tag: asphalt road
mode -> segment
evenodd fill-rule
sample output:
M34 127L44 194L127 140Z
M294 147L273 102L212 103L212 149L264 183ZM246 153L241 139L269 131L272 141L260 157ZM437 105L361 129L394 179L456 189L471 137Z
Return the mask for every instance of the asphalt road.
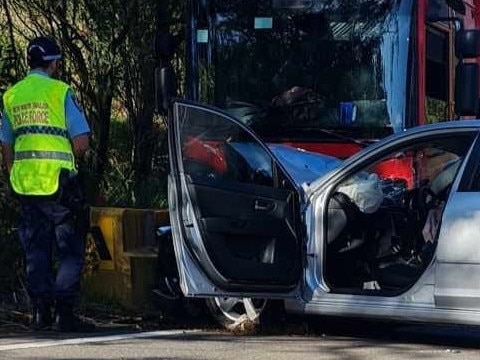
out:
M383 324L367 322L345 321L338 322L333 320L313 329L311 326L299 323L250 335L228 333L223 331L188 328L184 329L165 329L147 332L121 331L102 331L82 336L70 334L64 335L49 333L33 333L29 332L5 335L0 339L0 359L7 359L148 359L272 359L276 360L291 359L347 359L351 360L372 359L480 359L480 328L465 328Z

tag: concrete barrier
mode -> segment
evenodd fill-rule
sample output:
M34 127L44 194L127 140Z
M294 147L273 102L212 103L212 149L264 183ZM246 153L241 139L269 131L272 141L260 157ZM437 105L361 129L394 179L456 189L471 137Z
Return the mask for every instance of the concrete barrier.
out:
M86 298L104 302L115 302L132 309L140 309L149 305L152 298L151 291L155 284L155 277L157 254L156 230L159 226L169 224L168 210L148 210L125 208L98 208L91 209L90 220L91 230L88 241L95 251L98 265L93 271L86 273L83 279L82 290Z

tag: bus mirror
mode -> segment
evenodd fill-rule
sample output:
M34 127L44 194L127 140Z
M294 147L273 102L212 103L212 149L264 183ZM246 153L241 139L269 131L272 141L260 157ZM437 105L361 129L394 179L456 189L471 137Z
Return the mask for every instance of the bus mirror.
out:
M455 87L455 113L459 116L476 116L478 111L479 99L479 65L475 63L459 63L456 68Z
M168 111L169 101L171 98L175 96L176 84L176 78L175 73L171 66L166 66L164 67L157 67L155 70L155 93L156 109L159 114L166 115Z
M455 44L455 48L456 56L461 59L470 58L475 58L480 56L480 30L476 29L471 29L467 30L460 30L456 35Z

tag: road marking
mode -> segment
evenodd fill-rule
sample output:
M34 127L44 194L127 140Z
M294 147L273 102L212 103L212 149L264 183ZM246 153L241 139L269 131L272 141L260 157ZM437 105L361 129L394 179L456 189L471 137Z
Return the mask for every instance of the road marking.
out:
M89 343L95 343L117 341L132 339L148 338L160 336L174 336L191 334L201 331L199 330L166 330L164 331L157 331L125 334L93 337L87 337L68 339L57 340L20 343L5 345L0 345L0 351L6 351L26 349L71 345L79 345Z

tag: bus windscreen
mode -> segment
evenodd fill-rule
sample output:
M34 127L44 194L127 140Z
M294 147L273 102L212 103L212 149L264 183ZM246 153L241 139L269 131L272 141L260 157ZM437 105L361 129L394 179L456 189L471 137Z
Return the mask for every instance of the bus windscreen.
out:
M218 0L213 2L210 17L212 33L212 68L215 104L226 109L259 132L268 132L274 129L288 133L299 131L311 132L316 129L361 129L363 136L387 129L400 128L406 107L407 73L410 45L412 0L291 1L287 0L264 0L252 1L236 0L224 1Z

